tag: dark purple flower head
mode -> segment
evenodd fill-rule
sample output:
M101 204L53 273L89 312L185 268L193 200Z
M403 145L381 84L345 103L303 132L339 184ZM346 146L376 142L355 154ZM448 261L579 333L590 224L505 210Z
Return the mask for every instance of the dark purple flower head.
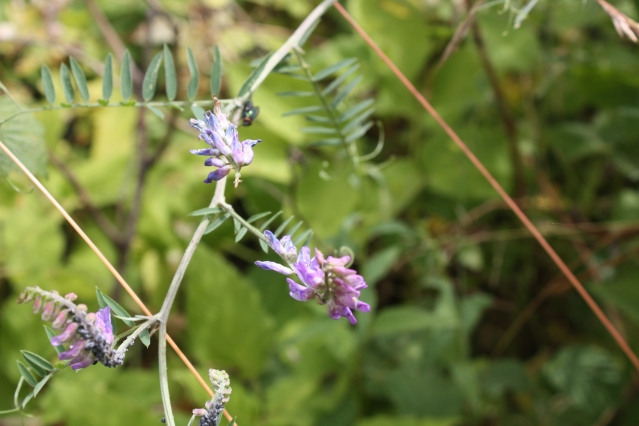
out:
M231 169L236 171L235 184L236 188L240 180L240 170L251 163L254 155L253 147L262 140L246 140L240 143L236 126L231 123L226 115L222 113L221 104L214 95L214 105L213 112L207 111L203 120L190 119L189 124L200 131L199 139L208 144L211 148L189 150L192 154L210 156L205 162L205 166L213 166L219 168L209 174L204 182L209 183L219 180L228 175Z
M62 297L56 292L47 292L35 287L29 287L19 296L18 303L27 302L35 298L38 304L34 303L34 311L42 314L43 320L52 322L52 327L62 332L51 339L51 345L56 346L69 343L69 349L59 354L59 360L68 361L73 370L78 370L99 362L108 367L116 367L122 364L124 359L124 354L113 349L114 337L111 320L110 307L99 309L97 313L87 313L86 305L76 305L72 302L77 296L72 293Z
M285 236L279 240L269 231L265 231L264 234L270 247L287 263L289 267L270 261L257 261L256 265L260 268L270 270L286 275L296 275L300 282L288 277L287 281L291 298L300 301L316 300L321 304L327 304L327 314L334 319L346 316L353 325L357 322L352 312L353 308L366 313L370 311L370 306L363 302L359 301L360 290L367 287L363 278L354 270L346 267L351 261L350 255L338 258L330 256L326 257L316 248L314 257L310 258L310 247L303 246L298 254L290 236Z

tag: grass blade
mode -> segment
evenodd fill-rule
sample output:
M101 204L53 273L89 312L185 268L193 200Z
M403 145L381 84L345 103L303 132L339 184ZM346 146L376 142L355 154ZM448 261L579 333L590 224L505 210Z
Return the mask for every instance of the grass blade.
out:
M122 98L126 101L131 97L133 85L132 86L131 67L131 58L130 54L128 50L126 50L123 57L121 67L121 90Z
M173 101L177 94L177 81L176 70L174 60L171 51L165 43L164 45L163 52L165 75L166 94L169 101Z
M109 52L105 60L105 63L103 75L102 88L102 95L104 100L108 101L112 94L113 83L112 62L112 56Z
M213 60L211 73L210 80L210 89L211 95L218 95L220 91L221 86L222 68L222 62L221 57L218 46L216 45L213 50Z
M85 103L89 101L89 92L87 84L86 77L79 64L72 56L70 60L71 69L79 91L81 97Z
M191 77L190 78L187 90L187 96L190 101L196 98L199 85L199 70L191 48L187 46L187 63Z
M43 87L47 101L52 105L55 103L56 96L53 84L52 77L50 70L47 65L42 65L41 70L41 76Z
M66 64L62 63L60 67L60 76L63 88L64 95L68 103L72 103L74 100L75 93L72 85L69 70Z
M143 99L148 102L154 97L156 89L159 71L162 61L163 56L162 52L158 52L151 61L147 70L144 77L143 82L142 91Z

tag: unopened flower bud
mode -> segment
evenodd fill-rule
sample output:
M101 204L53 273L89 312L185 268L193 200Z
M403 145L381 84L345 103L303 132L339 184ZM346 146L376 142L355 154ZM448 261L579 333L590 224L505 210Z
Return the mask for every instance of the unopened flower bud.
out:
M200 408L196 409L193 409L193 415L200 417L204 416L207 414L207 410Z
M88 324L92 324L95 323L96 319L97 318L95 313L88 313L85 318L85 320Z
M66 309L58 313L58 314L52 324L52 328L57 330L61 329L64 325L67 319L68 313L69 311Z
M53 318L55 307L55 302L49 302L45 304L41 317L43 321L49 321Z
M37 295L33 304L33 313L35 314L39 313L42 307L42 297L39 295Z
M69 293L65 295L64 298L70 301L75 301L77 299L77 295L74 293Z

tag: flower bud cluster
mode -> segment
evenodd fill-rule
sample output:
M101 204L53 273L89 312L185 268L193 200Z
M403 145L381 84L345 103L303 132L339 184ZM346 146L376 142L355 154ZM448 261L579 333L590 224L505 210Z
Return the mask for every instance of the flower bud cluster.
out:
M205 409L193 409L193 415L201 417L198 423L198 426L218 426L221 419L221 415L224 409L225 404L229 401L232 390L230 386L230 382L228 374L223 370L219 370L209 369L209 377L214 389L214 394L213 398L205 403Z
M56 291L48 292L43 290L37 287L27 287L19 296L17 303L27 303L33 301L33 313L40 313L43 321L51 322L52 328L62 332L51 339L51 345L58 346L68 342L69 349L59 354L59 360L68 361L73 370L78 370L99 362L108 367L116 367L123 364L124 354L113 349L114 338L109 307L99 310L95 313L87 313L87 305L81 304L77 305L72 302L78 297L71 292L63 297Z
M279 241L271 231L265 231L264 234L270 247L289 265L288 267L274 262L266 261L258 261L254 263L262 269L275 271L284 275L296 275L301 283L297 282L291 278L287 278L291 297L299 301L308 301L314 299L323 304L327 305L328 316L334 319L345 317L353 324L357 322L352 312L353 308L366 313L370 311L370 306L363 302L359 301L360 290L368 287L363 278L354 270L346 267L351 261L350 255L337 258L328 255L326 259L319 249L315 249L315 257L310 258L310 248L306 246L302 247L298 255L297 249L291 240L291 236L285 236Z
M240 181L240 169L244 166L251 164L254 155L253 147L262 140L251 140L239 141L237 127L228 120L228 116L222 113L220 101L214 96L214 107L213 112L207 111L203 120L190 119L189 125L200 131L199 138L208 144L209 148L190 150L192 154L210 157L205 160L205 166L215 166L217 169L209 174L203 182L208 183L219 180L228 175L231 170L235 170L235 187Z

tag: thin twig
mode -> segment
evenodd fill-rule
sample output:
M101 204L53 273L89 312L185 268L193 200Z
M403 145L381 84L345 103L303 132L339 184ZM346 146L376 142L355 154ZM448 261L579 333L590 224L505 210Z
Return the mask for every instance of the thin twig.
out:
M533 224L474 154L468 147L413 85L355 21L337 1L334 6L358 33L395 74L449 136L502 198L531 233L570 282L611 335L639 372L639 359L634 353L626 341L590 295L581 283Z

